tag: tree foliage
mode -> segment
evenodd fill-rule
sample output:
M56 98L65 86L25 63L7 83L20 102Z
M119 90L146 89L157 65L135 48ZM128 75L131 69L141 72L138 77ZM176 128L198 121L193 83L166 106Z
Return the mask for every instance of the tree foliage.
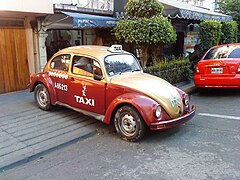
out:
M150 18L157 15L162 14L163 10L163 6L162 4L157 2L157 0L130 0L132 1L128 1L127 5L125 6L125 10L128 16L132 17L141 18Z
M221 38L222 32L221 27L222 29L222 25L220 21L211 20L207 20L202 22L199 24L199 30L201 42L200 48L202 52L202 53L209 49L211 47L219 44Z
M224 13L225 14L231 15L236 22L237 22L239 28L240 26L240 0L218 0L218 3L220 12Z
M121 20L117 25L115 29L115 34L117 39L123 39L127 42L139 44L156 44L160 42L163 43L170 43L175 42L176 38L176 34L173 27L169 21L165 18L161 16L155 16L151 18L140 18L132 20L131 19Z
M223 22L222 25L222 43L233 43L237 42L237 37L238 27L236 21L232 21L230 22Z
M142 65L145 67L147 63L148 55L147 55L149 47L152 45L156 45L170 43L174 43L176 40L176 32L171 23L168 19L162 16L163 7L161 3L157 0L131 0L125 5L126 13L129 18L126 18L119 21L114 29L116 38L119 40L125 40L125 42L135 43L139 45L141 49L142 54L141 61Z

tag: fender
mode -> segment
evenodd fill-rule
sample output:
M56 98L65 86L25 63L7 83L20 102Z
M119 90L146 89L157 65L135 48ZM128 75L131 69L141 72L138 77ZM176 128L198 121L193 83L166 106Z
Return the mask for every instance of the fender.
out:
M150 98L141 94L137 93L128 93L119 96L112 101L108 107L105 114L104 123L105 123L109 124L114 116L114 115L118 108L122 106L123 105L130 105L136 108L139 113L142 117L144 121L145 121L147 125L150 125L151 122L155 122L156 120L154 113L155 108L158 104L157 102Z
M31 77L30 92L33 92L37 84L41 83L45 85L45 86L48 90L49 94L50 94L51 104L54 105L56 104L56 91L54 87L53 83L50 77L47 75L43 73L39 73L41 74L32 74Z

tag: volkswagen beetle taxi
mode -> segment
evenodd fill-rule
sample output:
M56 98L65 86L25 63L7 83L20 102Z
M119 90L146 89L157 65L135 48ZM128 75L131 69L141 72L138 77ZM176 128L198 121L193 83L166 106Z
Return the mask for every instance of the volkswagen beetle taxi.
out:
M30 93L34 91L35 100L40 109L49 110L55 105L65 106L86 115L91 116L107 124L114 123L116 130L121 138L130 141L139 141L144 135L147 127L153 130L167 129L184 123L191 119L195 113L195 107L190 105L189 95L160 78L144 73L137 59L130 53L122 50L122 45L114 45L110 47L89 45L83 46L70 47L59 51L50 59L41 73L31 75Z

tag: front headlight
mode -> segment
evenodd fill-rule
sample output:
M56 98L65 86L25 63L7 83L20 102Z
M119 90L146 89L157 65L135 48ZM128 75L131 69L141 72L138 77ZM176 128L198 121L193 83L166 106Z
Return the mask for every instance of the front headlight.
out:
M161 112L162 110L160 105L158 105L155 111L155 115L157 119L161 117Z
M190 96L187 94L185 94L184 97L183 102L185 106L188 106L190 103Z

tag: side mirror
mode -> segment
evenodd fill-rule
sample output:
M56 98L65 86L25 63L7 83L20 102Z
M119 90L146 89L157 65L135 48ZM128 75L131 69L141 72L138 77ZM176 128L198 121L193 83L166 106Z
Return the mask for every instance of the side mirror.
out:
M94 73L94 80L100 81L104 78L100 75L98 75Z

